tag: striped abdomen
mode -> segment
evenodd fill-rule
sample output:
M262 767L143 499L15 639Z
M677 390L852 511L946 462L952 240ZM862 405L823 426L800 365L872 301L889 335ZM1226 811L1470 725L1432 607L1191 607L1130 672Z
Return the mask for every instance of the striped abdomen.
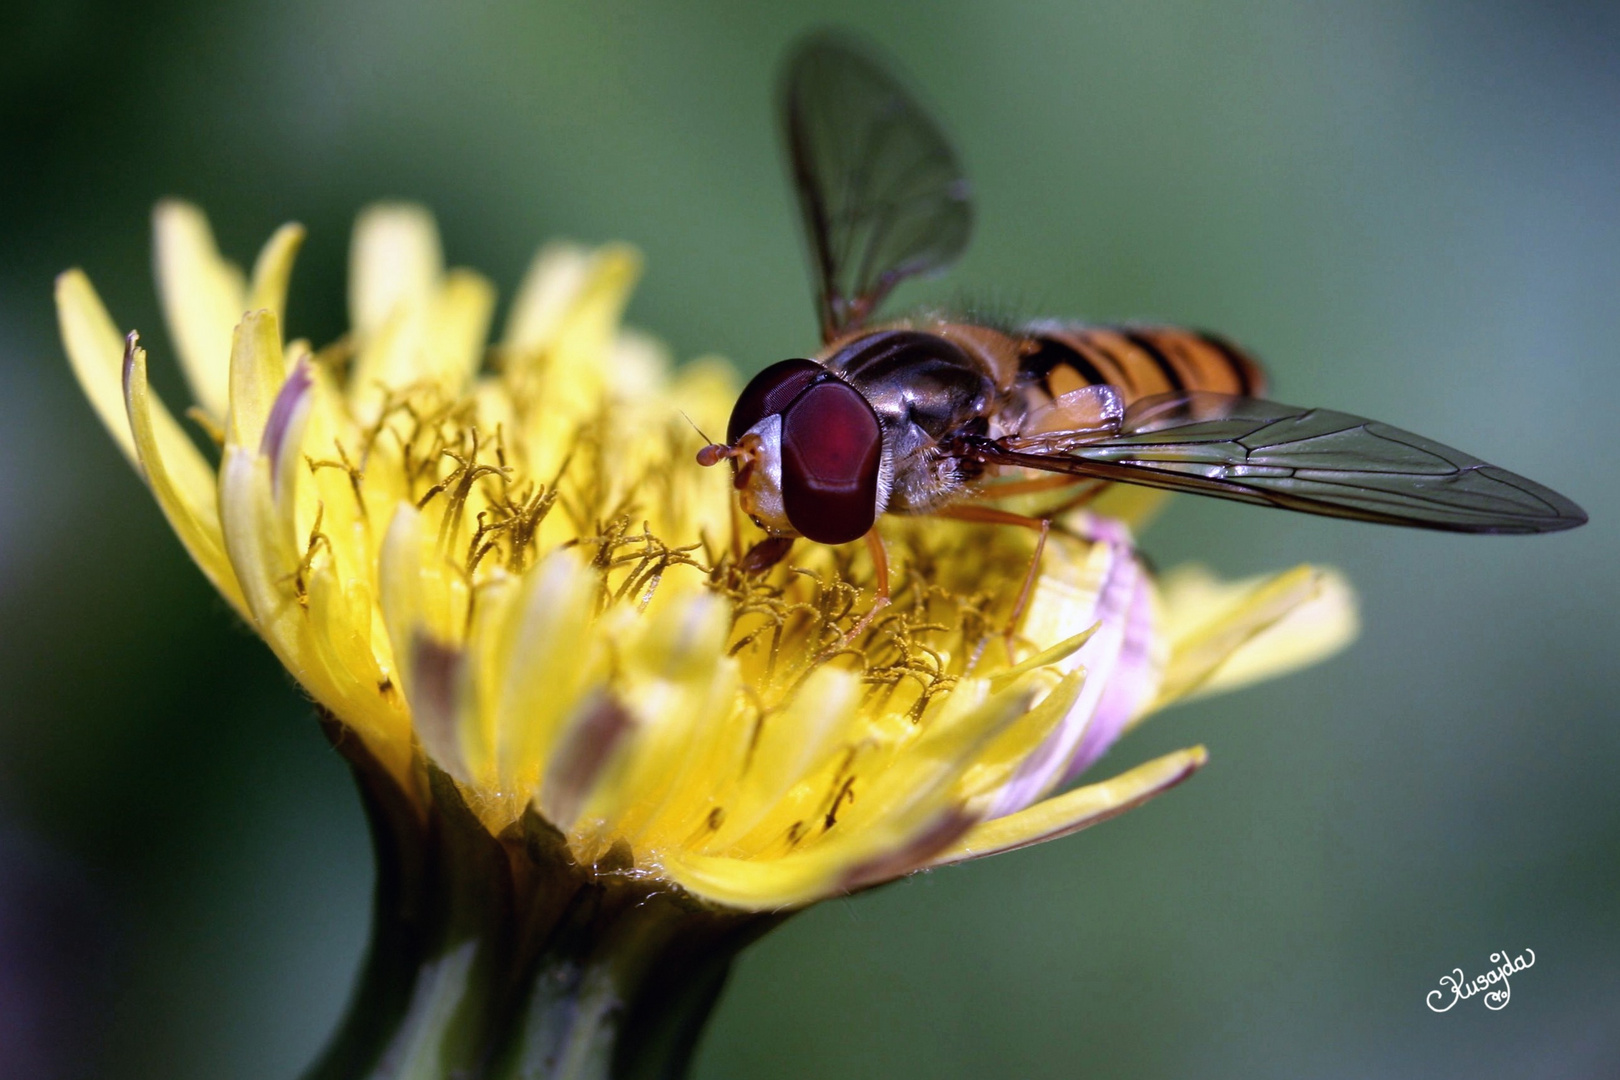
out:
M1053 397L1087 385L1108 384L1119 389L1127 405L1142 398L1170 392L1203 391L1261 398L1265 389L1265 377L1256 361L1242 350L1216 335L1172 327L1040 323L1028 328L1028 340L1034 347L1019 358L1018 384L1023 388L1041 390Z

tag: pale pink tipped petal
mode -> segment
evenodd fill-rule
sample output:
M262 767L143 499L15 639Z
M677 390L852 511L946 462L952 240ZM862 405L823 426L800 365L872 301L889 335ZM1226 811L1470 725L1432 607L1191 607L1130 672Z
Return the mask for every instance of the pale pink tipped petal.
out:
M1077 514L1073 525L1077 532L1095 542L1105 543L1117 547L1134 547L1134 536L1128 524L1116 518L1087 513Z
M1067 773L1119 667L1132 614L1149 586L1147 576L1135 555L1127 534L1097 541L1102 552L1093 551L1092 559L1105 559L1092 610L1080 616L1080 604L1073 604L1077 616L1096 620L1098 629L1083 646L1056 667L1067 673L1084 667L1087 680L1070 712L1037 751L1030 755L993 801L990 817L997 817L1023 809L1052 789ZM1119 725L1111 732L1102 732L1086 751L1096 757L1118 736ZM1069 633L1084 627L1064 627ZM1063 587L1053 581L1051 588Z
M279 489L282 475L290 463L296 463L298 438L302 420L307 413L314 377L307 357L298 362L283 384L271 407L261 439L260 453L271 460L273 484Z
M1157 691L1163 667L1162 651L1159 647L1151 583L1145 574L1139 573L1125 619L1121 644L1114 671L1099 699L1094 713L1069 761L1063 777L1064 783L1080 775L1112 746L1135 716L1151 702Z

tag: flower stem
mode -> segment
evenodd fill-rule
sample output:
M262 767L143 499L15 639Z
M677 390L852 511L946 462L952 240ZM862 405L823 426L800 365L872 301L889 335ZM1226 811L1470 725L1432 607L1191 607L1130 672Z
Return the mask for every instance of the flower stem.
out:
M465 803L452 779L428 765L419 793L409 793L337 722L327 717L326 732L356 774L378 860L372 936L347 1015L305 1080L673 1080L684 1076L737 952L784 918L709 907L636 874L629 851L619 847L589 868L575 863L562 836L532 811L499 838L490 835Z

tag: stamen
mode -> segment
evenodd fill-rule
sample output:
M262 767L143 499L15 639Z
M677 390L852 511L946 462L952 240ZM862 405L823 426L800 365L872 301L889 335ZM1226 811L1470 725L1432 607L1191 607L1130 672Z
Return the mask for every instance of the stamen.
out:
M536 533L558 498L559 490L554 484L548 487L542 486L530 499L513 502L509 501L497 508L511 514L507 521L508 569L515 573L521 573L525 568L526 554L534 539Z
M332 547L330 538L320 530L324 514L324 503L317 502L315 520L311 527L304 554L295 570L282 581L290 580L294 588L295 598L299 605L307 609L308 605L308 596L307 583L317 552L324 549L330 559L332 555Z
M823 832L829 830L836 824L838 811L846 800L852 804L855 799L853 787L855 778L849 775L844 781L834 797L832 804L825 816L823 826Z
M501 475L501 470L495 466L481 464L477 461L480 439L478 430L474 425L467 433L471 443L471 449L464 455L448 448L441 453L457 462L457 467L429 491L417 505L420 510L436 493L446 492L450 504L441 520L438 541L441 551L446 550L451 541L459 531L467 500L474 484L483 476Z
M473 535L469 541L468 552L466 558L466 577L470 582L475 575L478 565L486 554L497 546L496 541L486 541L485 537L492 533L506 529L510 524L510 519L492 523L486 522L489 511L480 511L477 516L477 526Z
M358 509L363 519L370 520L362 487L363 475L361 468L352 463L341 441L334 439L334 445L338 455L338 460L325 459L318 461L306 455L306 463L312 474L322 468L335 468L341 470L348 476Z

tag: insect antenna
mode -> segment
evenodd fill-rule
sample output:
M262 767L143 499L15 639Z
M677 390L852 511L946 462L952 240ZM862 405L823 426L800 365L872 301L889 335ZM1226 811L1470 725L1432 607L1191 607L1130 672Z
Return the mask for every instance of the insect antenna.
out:
M698 451L697 460L699 464L707 467L717 464L721 461L736 456L735 452L730 445L713 442L684 411L680 411L682 416L706 444Z

